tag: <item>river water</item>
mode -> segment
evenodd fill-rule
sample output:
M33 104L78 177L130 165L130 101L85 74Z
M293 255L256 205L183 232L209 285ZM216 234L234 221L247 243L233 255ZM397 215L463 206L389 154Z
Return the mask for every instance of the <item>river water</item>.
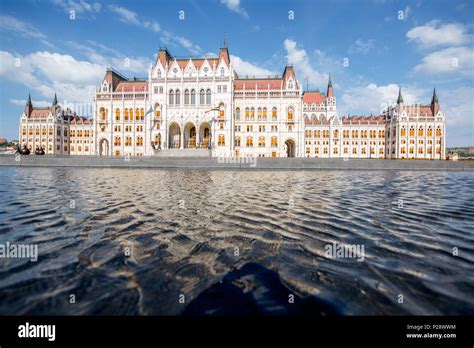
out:
M184 314L280 315L291 314L315 315L430 314L474 314L474 173L442 172L354 171L235 171L57 168L0 168L0 244L38 246L38 258L35 262L27 258L0 258L0 314ZM349 250L354 252L330 255L329 250Z

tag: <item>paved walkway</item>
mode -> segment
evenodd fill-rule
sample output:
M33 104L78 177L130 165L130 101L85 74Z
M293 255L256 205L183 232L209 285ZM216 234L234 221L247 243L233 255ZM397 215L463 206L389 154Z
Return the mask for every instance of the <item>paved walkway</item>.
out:
M325 159L303 158L224 158L156 157L106 157L84 156L30 156L0 155L0 166L25 166L48 167L97 167L152 168L170 168L215 170L224 169L268 170L410 170L433 171L474 171L474 161L458 161L420 160L391 160L369 159L349 159L337 158Z

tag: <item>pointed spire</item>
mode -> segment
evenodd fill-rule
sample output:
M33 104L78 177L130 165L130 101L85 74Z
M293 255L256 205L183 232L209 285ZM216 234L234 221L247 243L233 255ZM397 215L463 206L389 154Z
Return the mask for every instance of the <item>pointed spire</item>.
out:
M433 113L433 115L436 115L440 109L438 98L436 93L436 89L434 87L433 94L431 104L431 109Z
M397 101L397 104L403 104L403 99L401 91L401 87L399 87L399 93Z
M333 91L331 77L329 73L328 86L326 96L329 97L333 97Z
M56 106L58 104L57 100L57 96L55 92L54 98L52 104L52 106Z
M224 39L222 48L227 48L227 42L226 35L224 35Z
M439 103L438 98L436 92L436 90L435 87L433 91L432 104Z
M26 107L30 107L32 108L31 94L29 92L29 96L26 104Z

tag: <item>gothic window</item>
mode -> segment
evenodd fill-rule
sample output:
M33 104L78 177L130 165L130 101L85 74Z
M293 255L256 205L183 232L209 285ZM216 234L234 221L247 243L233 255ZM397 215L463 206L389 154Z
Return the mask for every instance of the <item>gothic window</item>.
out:
M240 108L236 108L236 120L240 120Z
M116 108L116 113L115 111L116 117L116 121L119 121L120 119L120 109L118 108Z
M158 118L161 116L161 112L159 104L157 104L159 103L155 104L155 109L154 107L155 113L155 117L159 117Z
M206 104L209 104L207 105L211 104L211 90L209 89L207 89L206 94Z
M187 105L189 105L190 94L188 89L186 89L185 92L184 104Z
M178 90L176 90L176 96L175 100L177 101L175 103L178 107L180 104L180 91Z
M275 121L277 120L277 109L278 108L274 107L272 109L272 120Z
M194 89L192 89L191 92L191 105L195 105L196 103L196 94Z
M225 144L225 136L223 135L219 135L218 140L218 145L220 146L224 146Z
M174 92L175 91L171 90L169 92L169 105L173 105L174 103Z
M203 105L205 104L205 93L204 89L201 89L200 92L200 104Z

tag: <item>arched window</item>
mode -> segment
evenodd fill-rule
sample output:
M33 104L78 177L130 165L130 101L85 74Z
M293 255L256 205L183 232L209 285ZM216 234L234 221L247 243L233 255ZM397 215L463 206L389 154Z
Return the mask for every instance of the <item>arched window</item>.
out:
M406 129L403 127L400 132L400 136L404 137L405 135L406 137Z
M266 121L267 119L267 109L265 106L263 109L263 120Z
M206 94L206 104L210 105L211 103L211 90L209 89L207 89Z
M102 107L101 109L100 107L100 113L103 120L107 119L106 118L106 109Z
M119 121L120 119L120 109L118 108L117 107L115 113L116 117L116 121Z
M288 107L288 111L287 118L288 116L288 121L293 121L294 117L293 113L293 109L291 106L289 109Z
M240 108L236 108L236 120L240 120Z
M224 77L225 73L225 71L223 67L222 67L220 71L221 77Z
M200 104L203 105L205 104L205 93L204 89L201 89L200 92Z
M436 132L436 137L440 137L441 135L441 131L440 127L437 127Z
M432 129L430 126L427 131L427 136L431 137L433 134Z
M271 147L277 147L278 145L278 141L276 136L272 136L274 137L271 137Z
M174 103L174 92L175 91L171 90L169 92L169 105L173 105Z
M175 99L176 101L175 103L178 107L180 104L180 91L178 90L176 90L176 95Z
M424 131L422 127L421 126L418 130L418 136L423 136L424 135Z
M145 113L144 108L141 108L140 111L140 116L141 120L144 120Z
M130 109L126 108L124 110L124 120L127 121L129 120L129 110Z
M265 147L265 138L264 136L260 136L258 142L258 146L261 147Z
M192 89L191 92L191 105L195 105L196 103L196 93L194 89Z
M224 105L223 103L220 103L219 108L219 116L220 118L224 118L225 114L225 110Z
M253 147L253 137L249 136L246 139L246 147Z
M220 146L224 146L225 144L225 136L223 135L219 135L218 138L218 145Z
M245 119L248 120L249 120L249 110L248 106L245 110Z
M277 109L278 108L274 107L272 109L272 121L276 121L277 119Z
M160 106L157 102L157 105L156 103L154 109L155 113L155 117L159 118L161 115L161 111Z
M131 146L132 144L132 138L129 136L127 136L125 142L125 146Z
M409 136L414 136L415 135L415 131L413 127L411 127L409 131Z
M189 105L190 101L190 93L188 89L186 89L185 92L184 103L185 105Z
M235 139L235 145L236 147L240 147L241 145L241 141L240 136L236 136Z
M138 136L136 142L136 146L143 146L143 138L142 136Z
M117 137L114 138L114 145L116 146L120 146L121 144L121 138L117 136Z
M254 120L255 119L254 115L255 117L255 109L252 107L250 110L250 120Z
M129 112L130 121L133 121L133 108L131 108L130 107Z
M262 120L263 115L262 110L262 109L260 106L257 110L257 116L258 120Z
M140 109L138 108L136 108L135 113L136 120L140 120Z
M338 138L339 136L339 132L336 128L336 130L334 130L333 135L334 133L334 138Z

